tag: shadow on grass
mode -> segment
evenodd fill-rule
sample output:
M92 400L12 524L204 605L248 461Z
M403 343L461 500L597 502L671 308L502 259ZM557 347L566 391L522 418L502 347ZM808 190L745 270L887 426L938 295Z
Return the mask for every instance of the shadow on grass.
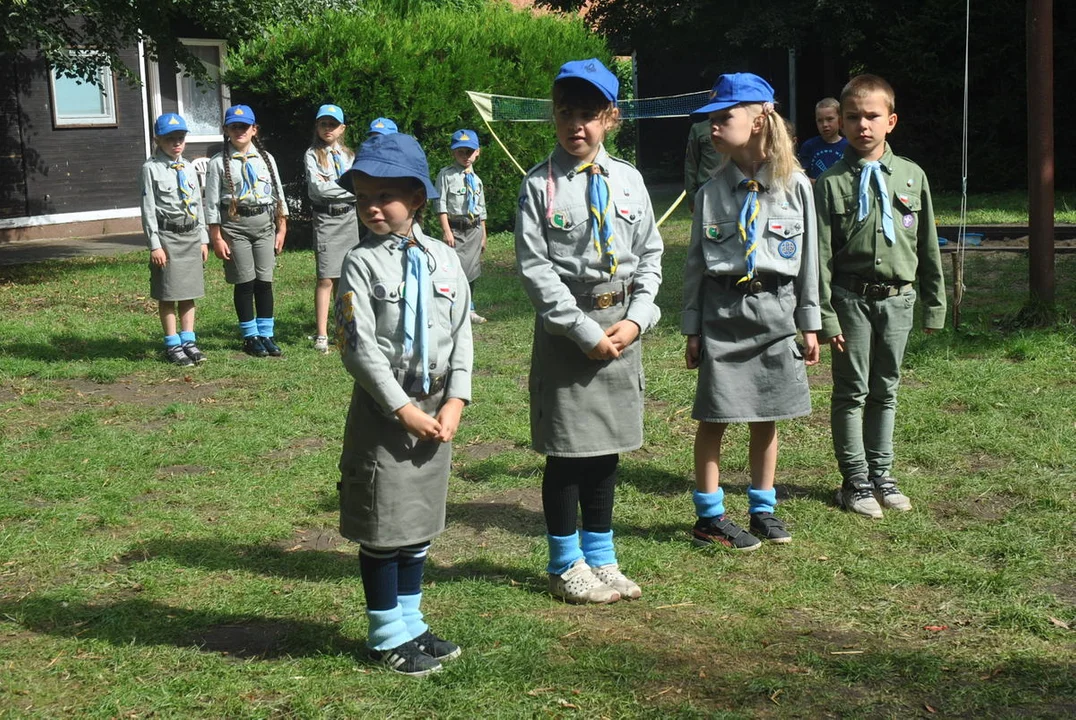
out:
M498 582L509 582L535 592L545 592L545 584L539 582L538 576L527 568L502 565L483 559L475 559L453 564L441 564L431 558L425 565L424 582L450 581L467 578ZM544 580L544 573L540 579Z
M159 538L140 543L121 556L120 561L123 566L163 558L181 565L216 572L243 571L266 576L317 581L359 578L359 567L356 553L319 550L290 551L285 548L272 545L242 545L207 539L186 540L169 538Z
M363 643L342 637L336 624L292 619L230 614L180 608L137 598L120 600L109 604L75 603L53 598L32 597L19 602L0 603L0 615L12 618L28 630L56 636L99 639L117 646L144 645L166 645L192 648L240 658L275 658L282 657L351 654L361 658L366 655Z

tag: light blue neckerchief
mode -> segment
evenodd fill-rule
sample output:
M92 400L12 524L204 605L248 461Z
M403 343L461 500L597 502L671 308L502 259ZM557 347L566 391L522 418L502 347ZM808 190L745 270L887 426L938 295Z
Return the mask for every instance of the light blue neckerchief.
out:
M246 153L234 152L231 158L240 160L242 163L240 195L237 199L241 200L251 196L256 200L260 198L257 189L258 179L250 159L258 157L258 154L250 152Z
M477 215L477 198L478 194L477 181L473 171L469 170L465 170L464 175L466 194L466 207L468 215L472 220Z
M737 284L749 282L754 278L758 243L758 225L757 221L760 210L758 195L760 188L759 183L754 180L744 179L739 183L739 187L744 187L748 190L745 199L740 211L737 226L744 248L744 254L747 274L736 282Z
M892 208L880 161L872 161L864 163L860 174L859 197L859 203L857 219L861 221L865 219L868 213L871 200L870 183L872 176L876 181L882 212L882 227L885 238L889 245L893 245L896 239Z
M341 153L339 149L334 147L330 151L332 156L335 173L337 179L340 179L343 169L340 160Z
M606 262L610 275L614 275L618 266L618 260L614 241L612 220L609 216L610 200L610 189L598 163L591 162L575 167L576 174L588 169L587 195L590 214L591 235L599 255Z
M191 207L191 203L193 199L193 195L191 187L188 183L184 172L185 164L177 160L170 163L169 167L177 172L177 181L186 214L193 219L198 219Z
M409 360L413 357L416 341L420 352L424 394L429 392L430 382L428 358L428 320L429 290L430 286L429 271L424 250L414 239L402 238L398 248L406 251L406 264L404 290L404 358Z

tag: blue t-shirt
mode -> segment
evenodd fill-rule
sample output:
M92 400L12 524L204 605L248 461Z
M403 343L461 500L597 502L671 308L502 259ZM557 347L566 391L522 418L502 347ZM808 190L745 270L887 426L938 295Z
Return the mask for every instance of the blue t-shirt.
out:
M804 143L801 147L799 153L799 160L809 178L816 179L827 169L841 158L848 143L847 139L843 136L836 142L831 144L826 142L821 136L815 136Z

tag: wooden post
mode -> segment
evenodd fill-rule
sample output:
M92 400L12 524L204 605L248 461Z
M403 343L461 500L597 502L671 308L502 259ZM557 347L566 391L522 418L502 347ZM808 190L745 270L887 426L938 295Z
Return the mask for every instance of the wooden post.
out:
M1053 98L1054 86L1053 63L1053 0L1027 0L1026 36L1027 40L1028 146L1029 189L1029 278L1030 300L1033 305L1052 305L1055 297L1054 251L1054 157Z

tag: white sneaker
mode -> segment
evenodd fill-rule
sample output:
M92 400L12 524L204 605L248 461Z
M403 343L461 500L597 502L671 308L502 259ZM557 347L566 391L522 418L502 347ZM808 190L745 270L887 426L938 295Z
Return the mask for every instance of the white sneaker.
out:
M864 474L845 481L841 489L836 492L836 504L848 511L876 519L883 518L883 513L873 493L874 485Z
M470 319L473 324L483 324L487 322L487 319L479 314L472 310L470 313Z
M602 604L614 602L620 599L620 593L597 578L583 558L579 558L566 572L561 575L549 573L549 593L570 603L579 604L591 603Z
M639 585L625 576L619 569L617 563L600 566L590 568L597 579L606 585L618 591L622 599L638 599L641 595L641 589Z
M328 336L313 336L314 343L313 348L318 352L325 353L329 352Z
M912 506L909 498L900 491L894 478L886 474L887 475L871 479L878 494L881 498L882 504L886 509L890 509L902 512L906 512L911 510Z

